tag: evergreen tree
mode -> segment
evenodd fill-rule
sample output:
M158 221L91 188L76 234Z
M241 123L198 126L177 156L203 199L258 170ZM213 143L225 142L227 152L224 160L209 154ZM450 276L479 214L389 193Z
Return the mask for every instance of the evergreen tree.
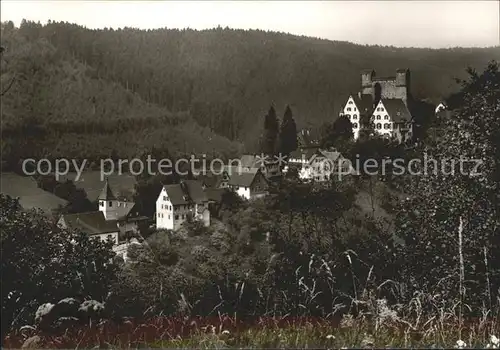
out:
M261 147L261 153L268 155L272 155L276 153L277 140L279 132L279 123L274 106L271 106L265 118L264 125L264 130L262 138Z
M295 121L292 116L292 112L289 106L287 106L285 111L283 120L281 125L280 136L280 143L279 152L283 155L288 156L292 151L296 150L298 146L297 135L297 129Z
M322 141L321 143L322 147L327 148L336 146L339 142L351 140L353 138L352 125L349 119L345 116L341 116L334 122L325 126Z

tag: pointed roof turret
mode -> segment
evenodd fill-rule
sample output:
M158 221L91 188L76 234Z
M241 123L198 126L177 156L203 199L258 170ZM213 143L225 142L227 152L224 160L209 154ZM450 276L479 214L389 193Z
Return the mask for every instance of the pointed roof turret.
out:
M104 186L98 198L98 200L115 200L116 198L111 189L109 185L108 178L106 178Z

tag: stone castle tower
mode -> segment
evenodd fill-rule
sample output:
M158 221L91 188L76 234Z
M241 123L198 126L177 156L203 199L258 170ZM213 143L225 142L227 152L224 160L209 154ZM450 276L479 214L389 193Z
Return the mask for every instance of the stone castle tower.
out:
M361 94L366 95L371 95L376 104L381 98L392 99L402 99L406 105L408 100L411 96L410 91L410 73L409 69L398 69L396 72L396 76L390 77L376 77L376 72L373 70L364 71L361 75Z

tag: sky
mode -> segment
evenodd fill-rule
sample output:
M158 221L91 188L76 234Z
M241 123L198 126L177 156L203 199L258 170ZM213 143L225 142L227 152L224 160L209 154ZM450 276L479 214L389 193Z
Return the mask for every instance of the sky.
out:
M24 19L45 23L49 20L76 23L91 28L109 28L134 27L143 29L156 28L183 28L202 29L213 28L217 26L244 29L258 29L284 32L301 35L373 45L390 45L402 47L430 47L435 48L500 46L500 4L499 0L439 1L245 1L101 1L0 0L1 21L11 20L17 25Z

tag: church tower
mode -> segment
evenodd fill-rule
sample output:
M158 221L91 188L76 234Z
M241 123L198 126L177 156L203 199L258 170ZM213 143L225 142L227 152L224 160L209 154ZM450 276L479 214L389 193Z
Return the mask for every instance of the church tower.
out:
M116 197L111 189L109 185L108 179L106 178L105 184L98 198L99 206L99 211L103 212L104 216L106 220L112 220L117 219L117 211L118 201Z

